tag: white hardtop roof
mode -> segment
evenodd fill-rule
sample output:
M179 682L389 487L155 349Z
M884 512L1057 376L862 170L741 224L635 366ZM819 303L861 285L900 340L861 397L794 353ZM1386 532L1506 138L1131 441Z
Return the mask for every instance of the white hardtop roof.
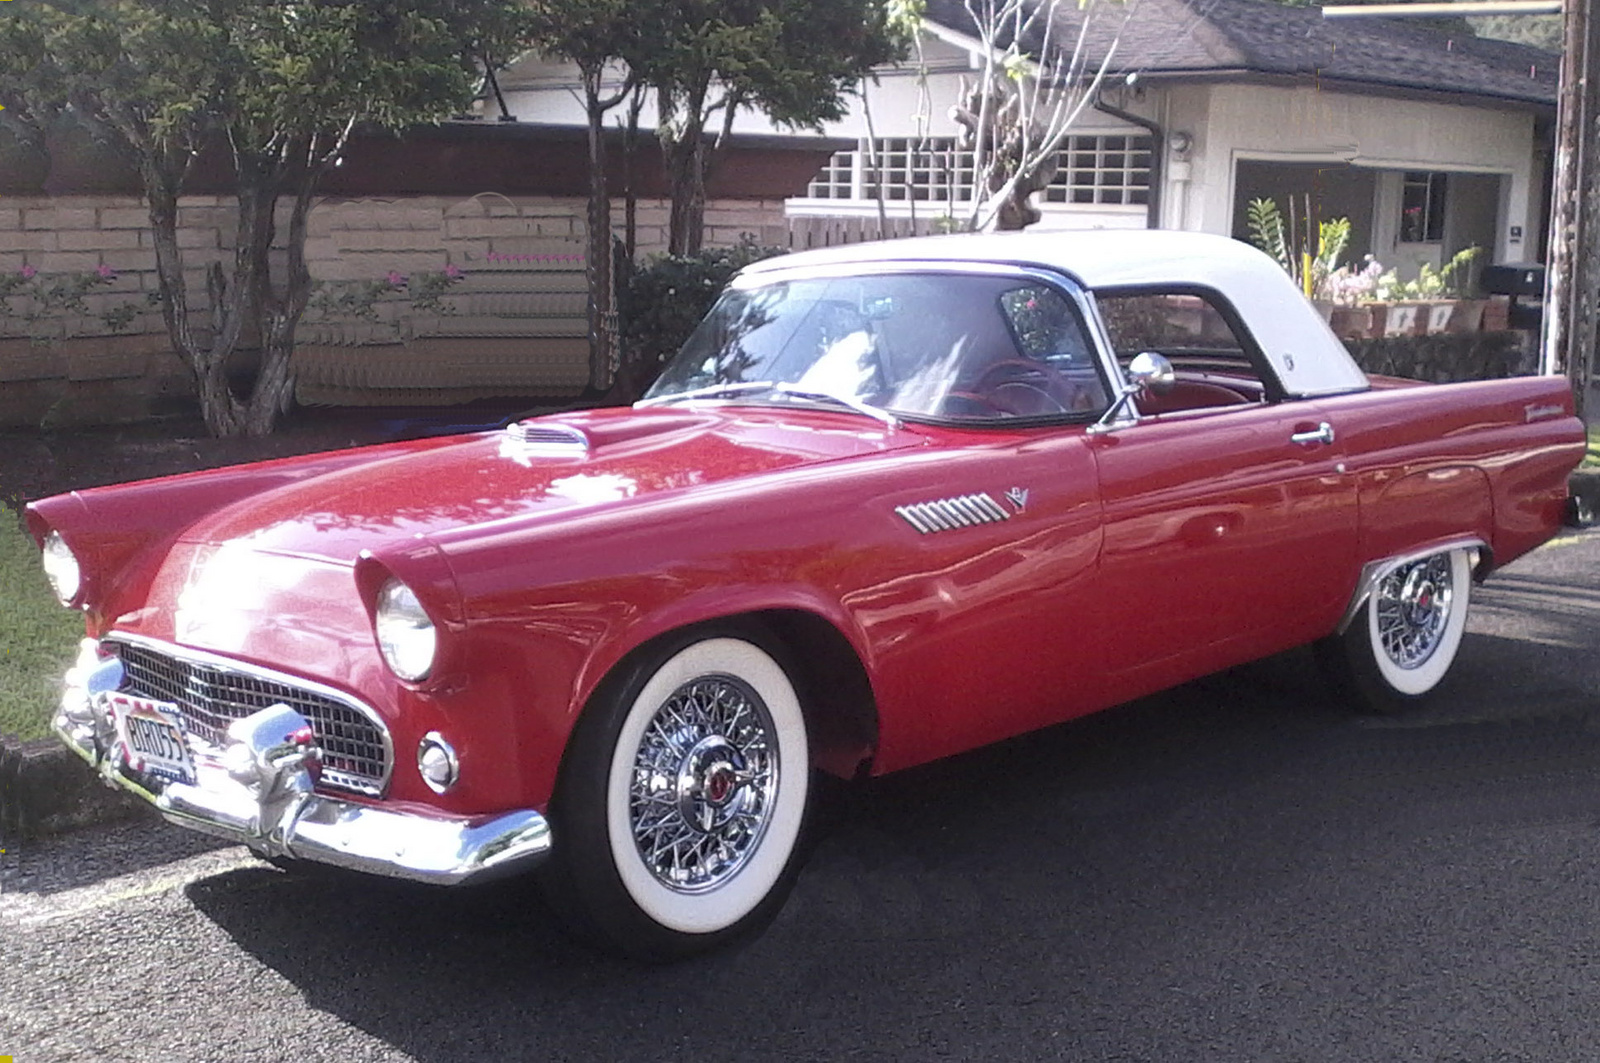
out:
M882 262L944 264L971 262L1040 267L1068 275L1090 290L1147 287L1193 287L1214 290L1231 303L1267 357L1288 394L1306 396L1367 389L1367 379L1313 305L1270 257L1241 242L1210 234L1161 230L1085 230L1030 233L959 234L852 244L779 256L748 266L740 276L752 281L782 271Z

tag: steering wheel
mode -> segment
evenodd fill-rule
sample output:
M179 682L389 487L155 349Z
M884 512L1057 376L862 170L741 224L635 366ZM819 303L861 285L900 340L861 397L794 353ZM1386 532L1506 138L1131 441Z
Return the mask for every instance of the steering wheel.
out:
M1035 362L1014 358L997 362L986 369L972 386L970 391L1001 413L1012 416L1037 416L1068 412L1069 406L1056 395L1054 385L1061 382L1048 367Z

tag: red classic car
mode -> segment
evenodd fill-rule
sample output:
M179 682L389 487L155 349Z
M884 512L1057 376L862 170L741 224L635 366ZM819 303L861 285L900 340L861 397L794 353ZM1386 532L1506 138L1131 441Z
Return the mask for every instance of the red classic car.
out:
M1436 688L1460 646L1471 584L1550 537L1567 516L1566 477L1585 447L1565 380L1544 377L1437 386L1366 377L1283 273L1259 252L1220 237L1139 231L907 240L780 257L743 272L639 404L525 420L498 431L385 445L78 492L32 503L27 517L60 600L85 613L88 634L54 726L108 780L147 798L172 822L240 841L277 862L312 861L438 883L472 881L535 868L576 921L627 952L666 957L712 946L770 919L791 884L814 769L845 777L894 771L1087 713L1296 645L1315 643L1329 672L1366 708L1390 712Z

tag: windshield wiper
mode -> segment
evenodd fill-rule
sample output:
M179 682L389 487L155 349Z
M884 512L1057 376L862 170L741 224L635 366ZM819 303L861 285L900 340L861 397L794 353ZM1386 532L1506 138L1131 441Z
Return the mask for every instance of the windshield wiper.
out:
M804 400L834 404L842 406L880 421L892 428L897 428L900 422L891 412L872 406L856 398L828 392L799 389L781 383L773 386L773 390L780 394Z
M773 390L782 387L777 382L767 381L753 381L751 382L733 382L711 385L671 394L641 399L634 403L634 407L645 407L701 399L731 397L749 392Z
M731 398L754 393L768 393L804 400L841 406L879 421L891 428L899 428L900 421L891 412L870 405L856 398L827 392L796 388L786 383L768 381L712 385L683 392L639 400L633 405L640 407L703 399Z

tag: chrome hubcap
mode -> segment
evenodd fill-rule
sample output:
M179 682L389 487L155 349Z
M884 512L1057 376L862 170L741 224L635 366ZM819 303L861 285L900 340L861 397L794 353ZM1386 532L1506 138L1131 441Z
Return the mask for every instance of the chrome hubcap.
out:
M1378 631L1385 654L1399 667L1409 669L1419 667L1430 657L1440 642L1449 617L1453 593L1451 557L1447 554L1440 554L1398 568L1383 578L1376 590Z
M732 676L702 676L678 688L658 709L646 728L635 758L629 797L630 824L637 848L646 866L662 884L678 892L693 893L713 889L734 876L761 842L775 797L779 768L771 717L761 698L746 684Z

